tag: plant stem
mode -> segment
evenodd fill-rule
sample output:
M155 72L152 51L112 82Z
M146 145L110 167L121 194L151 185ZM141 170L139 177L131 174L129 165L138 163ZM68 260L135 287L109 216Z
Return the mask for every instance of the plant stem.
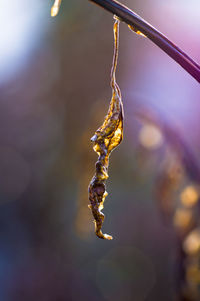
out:
M116 1L112 0L88 0L95 3L120 18L120 20L126 23L142 33L165 52L173 59L179 64L194 78L200 83L200 66L194 61L185 53L173 43L165 36L150 24L143 19L141 17L125 6Z

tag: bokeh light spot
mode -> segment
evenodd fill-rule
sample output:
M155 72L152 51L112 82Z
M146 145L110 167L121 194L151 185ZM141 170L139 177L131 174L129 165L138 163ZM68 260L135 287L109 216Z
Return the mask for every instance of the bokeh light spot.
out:
M193 230L186 238L184 242L183 247L186 253L190 255L193 255L200 251L200 229L198 228L194 230Z
M181 196L181 200L182 204L186 206L186 207L190 207L194 206L197 202L199 197L199 194L197 188L191 185L189 186L187 186L182 192L180 198Z
M151 150L159 148L162 144L163 142L163 138L162 134L158 128L152 125L144 125L141 129L139 135L139 140L143 147L144 146L146 148Z
M180 208L176 210L173 221L174 221L174 225L180 230L184 230L183 231L189 228L192 223L193 219L192 212L189 210L182 208Z

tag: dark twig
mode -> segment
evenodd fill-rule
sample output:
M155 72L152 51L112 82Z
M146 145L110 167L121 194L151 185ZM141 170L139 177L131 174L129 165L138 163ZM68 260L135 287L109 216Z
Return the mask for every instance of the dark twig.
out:
M118 2L113 0L89 0L95 3L113 14L117 16L123 21L134 28L136 31L138 30L146 36L179 64L194 78L200 83L200 66L194 61L190 57L174 44L165 36L150 24L143 19L131 10Z

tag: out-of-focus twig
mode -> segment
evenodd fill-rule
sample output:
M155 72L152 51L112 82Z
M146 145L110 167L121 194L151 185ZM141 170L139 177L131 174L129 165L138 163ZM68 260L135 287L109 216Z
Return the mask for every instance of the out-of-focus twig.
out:
M178 155L184 167L186 172L191 180L192 180L196 183L200 184L200 167L197 160L194 155L193 152L190 147L184 140L177 128L175 128L174 123L172 127L169 121L167 121L162 115L162 118L153 112L150 108L142 107L138 108L135 112L135 116L140 119L155 125L160 129L166 139L167 142L174 150Z
M95 3L115 15L119 17L122 21L126 23L135 29L135 31L139 31L151 40L155 44L159 47L165 52L180 65L194 78L200 83L200 66L185 53L173 43L169 39L150 24L134 12L125 6L116 1L112 0L89 0Z
M194 155L190 146L186 142L175 125L165 118L161 116L145 106L139 106L134 113L138 118L146 123L157 127L162 134L175 157L167 156L165 162L164 167L157 177L156 182L156 196L161 213L174 227L175 234L177 239L177 250L175 267L176 275L176 300L185 301L200 301L200 291L199 287L200 279L200 228L199 217L200 195L200 167L197 160Z

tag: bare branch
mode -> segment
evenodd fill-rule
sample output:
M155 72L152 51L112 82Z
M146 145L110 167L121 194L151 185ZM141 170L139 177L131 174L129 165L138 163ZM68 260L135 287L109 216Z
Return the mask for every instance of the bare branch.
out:
M89 0L95 3L120 18L124 22L133 27L136 31L140 31L142 33L165 52L180 65L194 78L200 83L200 66L194 61L185 53L173 43L165 36L150 24L143 19L141 17L125 6L116 1L112 0Z

